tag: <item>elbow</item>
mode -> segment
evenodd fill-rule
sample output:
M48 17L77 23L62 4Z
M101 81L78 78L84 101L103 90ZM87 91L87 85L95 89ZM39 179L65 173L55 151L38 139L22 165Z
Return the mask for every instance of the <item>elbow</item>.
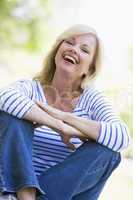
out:
M129 129L125 123L108 123L102 122L101 124L101 128L99 134L99 138L98 136L97 142L111 149L116 152L119 152L125 149L129 146L131 142L131 138Z
M131 143L131 139L129 127L128 129L127 125L123 124L122 127L123 127L121 131L121 133L123 136L123 140L122 140L120 148L117 150L121 151L127 148L128 148Z
M129 128L125 125L124 124L125 128L125 133L126 131L125 137L125 141L127 141L125 147L126 149L131 143L131 136Z

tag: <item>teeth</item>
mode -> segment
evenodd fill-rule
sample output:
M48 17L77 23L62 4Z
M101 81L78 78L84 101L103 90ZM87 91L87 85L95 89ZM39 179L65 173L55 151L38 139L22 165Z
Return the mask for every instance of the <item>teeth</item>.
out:
M76 62L75 58L72 57L68 55L65 55L64 58L69 60L72 61L73 64L76 64Z

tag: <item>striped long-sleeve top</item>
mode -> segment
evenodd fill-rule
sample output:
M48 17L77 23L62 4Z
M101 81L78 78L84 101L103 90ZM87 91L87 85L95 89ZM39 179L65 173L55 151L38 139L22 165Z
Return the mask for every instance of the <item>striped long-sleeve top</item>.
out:
M120 151L125 148L128 147L130 138L129 133L128 127L120 119L115 113L111 105L101 92L99 92L95 87L91 87L84 90L77 103L72 113L80 117L101 122L100 123L100 127L99 136L96 142L97 142L115 151ZM0 90L0 110L4 111L10 114L19 118L24 118L25 114L30 110L35 103L35 101L41 101L45 104L47 104L47 101L45 97L45 94L39 81L31 80L19 80L7 87ZM51 167L64 160L73 151L68 148L62 141L59 133L46 126L42 126L34 129L34 133L33 142L33 163L35 170L38 175L43 171ZM76 138L72 138L72 143L78 148L82 143L81 139Z

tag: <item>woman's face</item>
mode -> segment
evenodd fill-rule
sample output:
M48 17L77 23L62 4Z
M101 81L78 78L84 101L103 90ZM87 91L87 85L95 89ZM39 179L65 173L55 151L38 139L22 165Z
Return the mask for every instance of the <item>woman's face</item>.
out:
M70 77L75 77L75 79L80 78L85 74L85 75L88 73L89 67L91 64L93 60L96 48L96 37L91 34L82 34L84 35L73 36L69 38L64 40L59 47L57 53L55 57L56 70L62 70L63 72L64 73L70 75Z

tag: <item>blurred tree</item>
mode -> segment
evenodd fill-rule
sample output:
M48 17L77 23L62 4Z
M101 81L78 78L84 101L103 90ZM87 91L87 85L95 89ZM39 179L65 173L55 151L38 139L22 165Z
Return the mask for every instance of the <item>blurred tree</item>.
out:
M42 44L42 40L45 40L44 34L47 37L49 34L49 19L51 11L51 0L0 0L0 40L1 46L0 48L7 47L15 47L24 48L31 51L35 51L41 48Z

